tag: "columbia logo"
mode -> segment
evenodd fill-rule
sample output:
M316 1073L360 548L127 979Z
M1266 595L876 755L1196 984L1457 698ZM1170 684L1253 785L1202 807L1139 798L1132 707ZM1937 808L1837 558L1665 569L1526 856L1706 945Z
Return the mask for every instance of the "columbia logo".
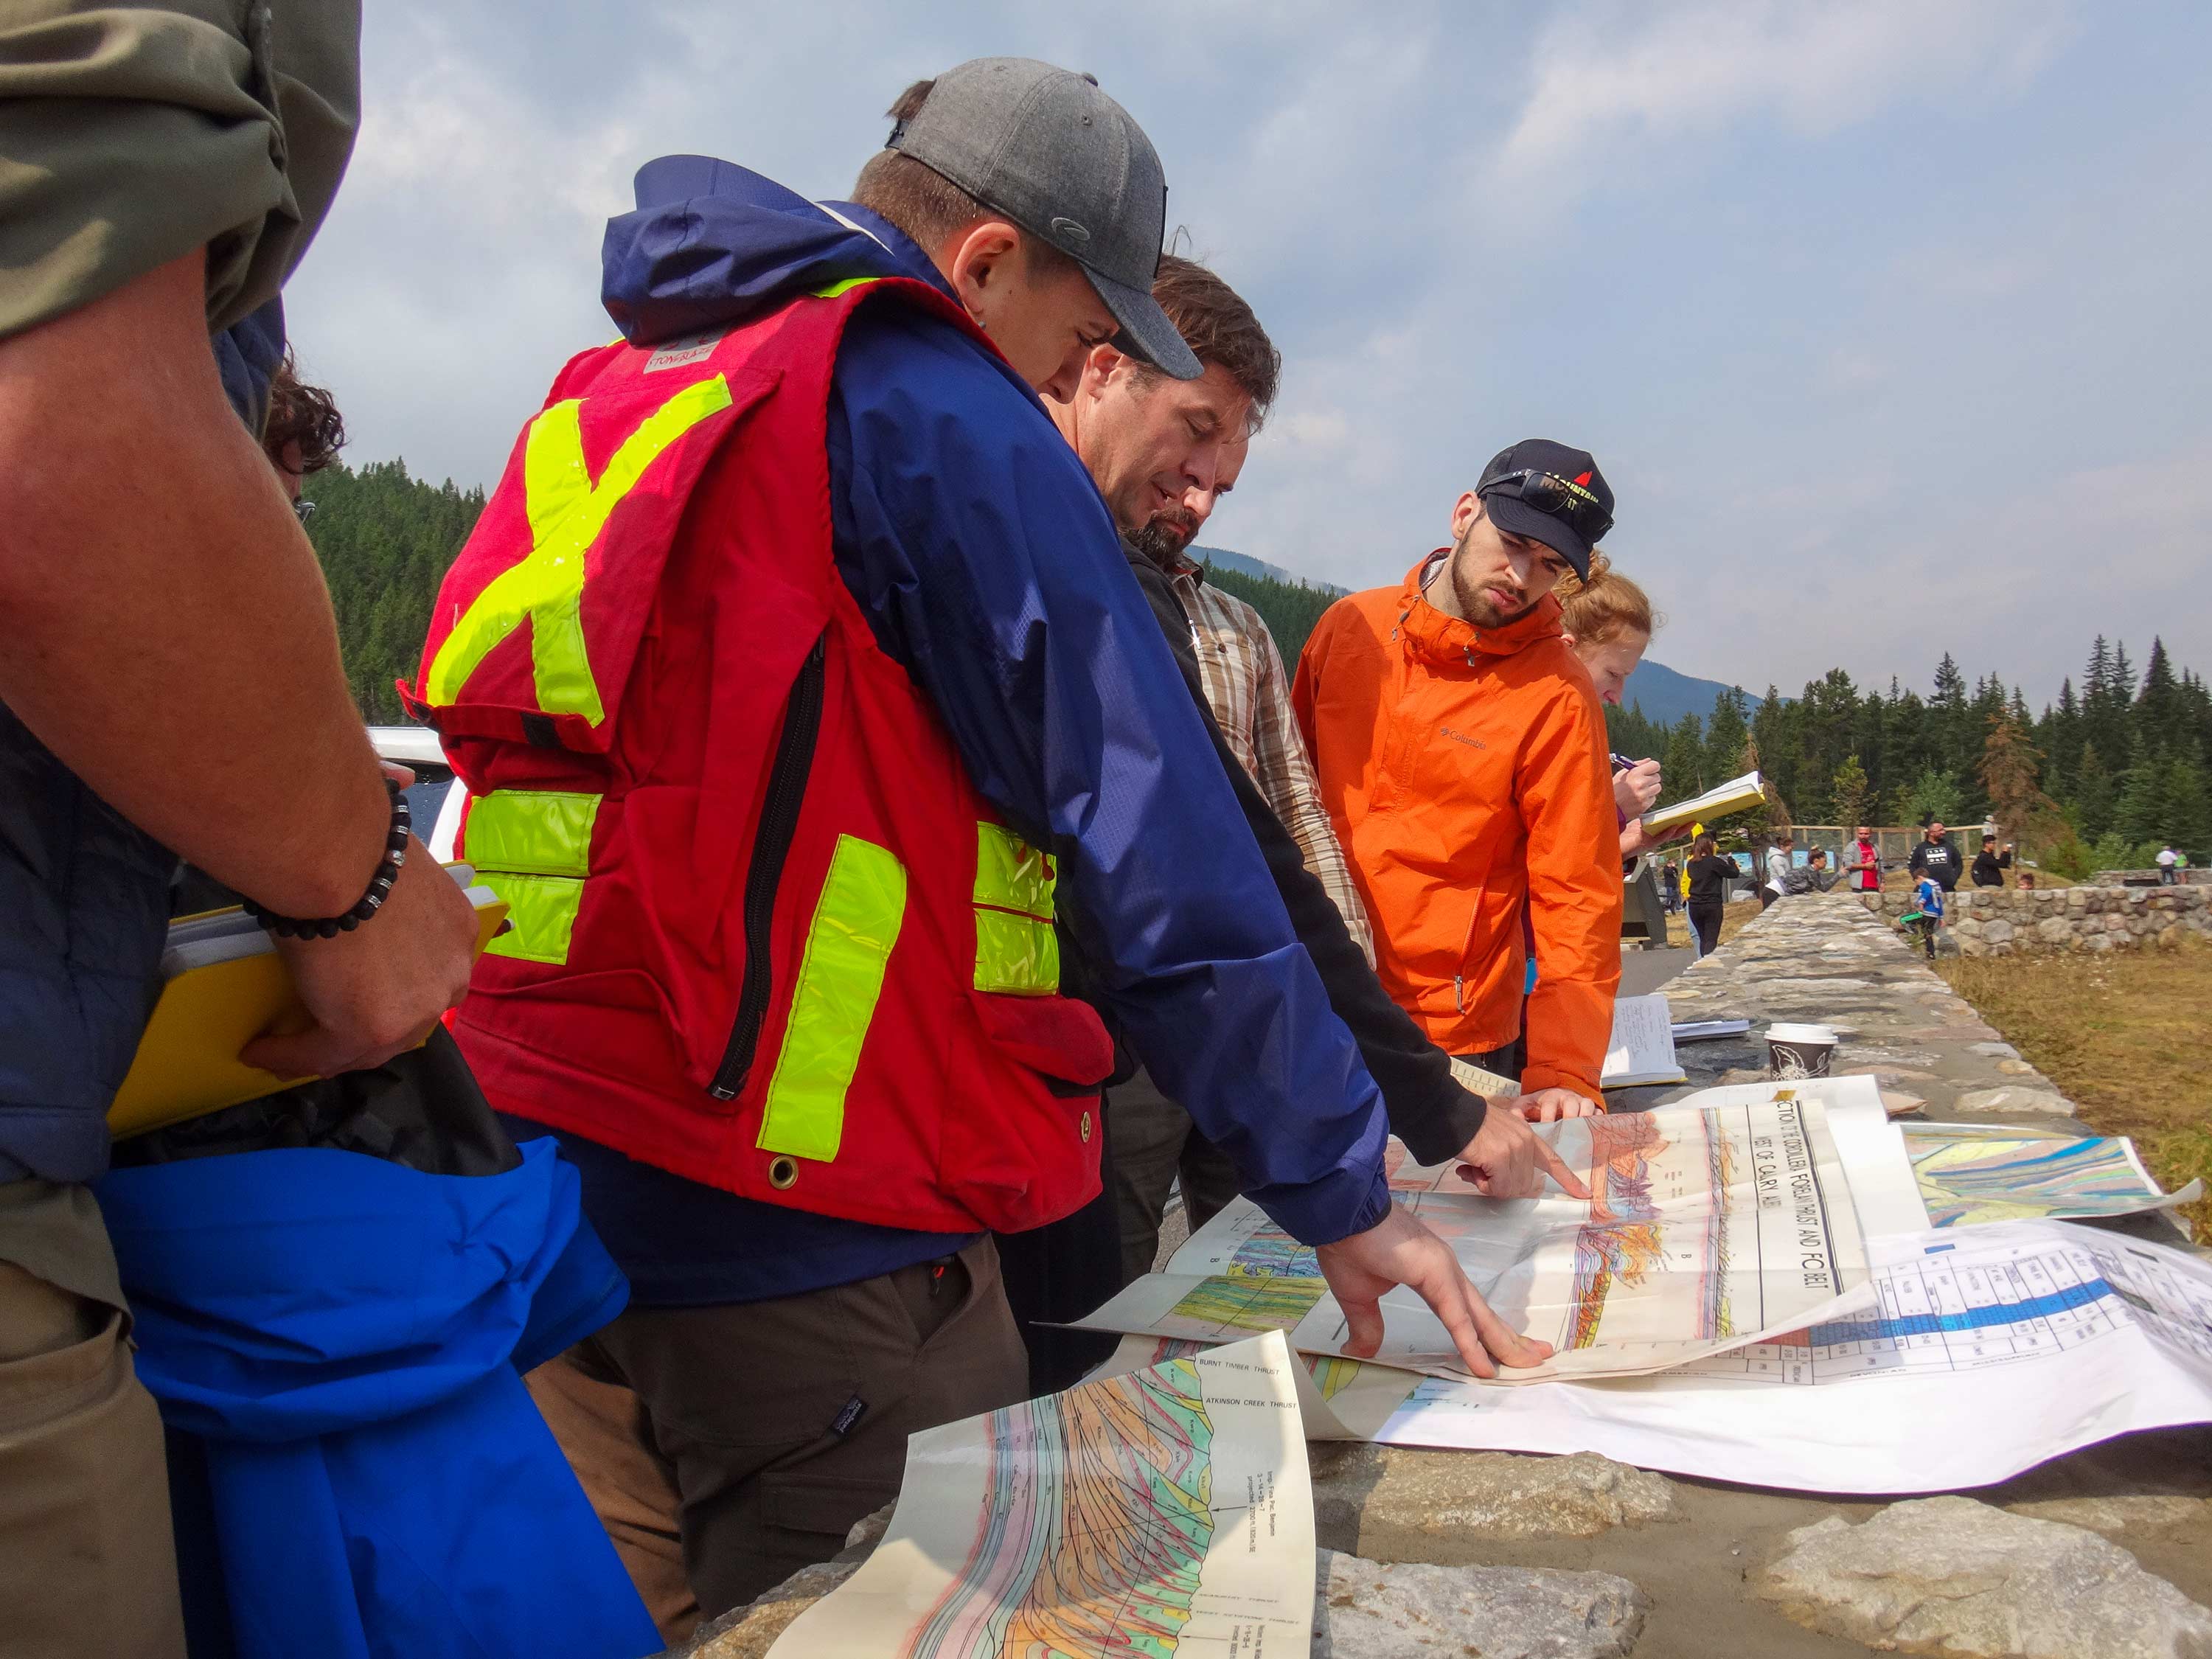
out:
M1462 733L1447 726L1438 727L1440 734L1454 741L1478 749L1486 750L1487 744L1480 739Z

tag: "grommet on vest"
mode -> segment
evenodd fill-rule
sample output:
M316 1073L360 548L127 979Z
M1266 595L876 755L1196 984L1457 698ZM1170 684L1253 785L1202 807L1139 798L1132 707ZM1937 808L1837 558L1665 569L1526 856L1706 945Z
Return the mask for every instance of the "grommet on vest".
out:
M779 1156L771 1161L769 1170L769 1180L771 1186L777 1190L787 1190L796 1183L799 1172L796 1160L789 1156Z
M1092 1115L1088 1109L1081 1113L1079 1127L1081 1139L1086 1144L1091 1140L1092 1134Z

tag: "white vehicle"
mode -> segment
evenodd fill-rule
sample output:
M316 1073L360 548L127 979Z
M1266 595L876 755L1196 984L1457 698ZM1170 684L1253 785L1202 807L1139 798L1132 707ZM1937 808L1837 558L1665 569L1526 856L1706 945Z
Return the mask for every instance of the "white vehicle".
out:
M414 830L440 862L451 863L462 809L466 796L445 758L436 732L422 726L370 726L367 731L380 759L411 769L416 781L406 790Z

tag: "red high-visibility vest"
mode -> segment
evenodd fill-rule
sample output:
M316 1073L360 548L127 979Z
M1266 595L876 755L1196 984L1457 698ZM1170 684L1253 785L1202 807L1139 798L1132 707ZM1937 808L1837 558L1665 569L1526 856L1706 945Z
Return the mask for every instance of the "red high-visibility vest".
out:
M494 1103L694 1180L748 1197L870 1223L931 1231L1026 1230L1067 1214L1098 1191L1098 1083L1110 1070L1113 1046L1091 1008L1060 996L1052 859L1022 842L972 787L936 710L881 648L833 562L824 420L840 334L860 303L915 303L973 334L967 318L921 283L887 279L833 286L710 339L585 351L563 369L441 589L410 704L433 723L471 796L459 852L510 904L515 926L481 961L453 1029Z

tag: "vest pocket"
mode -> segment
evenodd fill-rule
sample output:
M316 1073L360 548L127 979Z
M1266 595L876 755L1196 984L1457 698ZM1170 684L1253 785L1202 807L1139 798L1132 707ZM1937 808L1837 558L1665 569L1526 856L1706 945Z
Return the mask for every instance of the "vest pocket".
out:
M777 892L796 828L821 729L826 672L826 634L817 640L794 678L748 866L742 904L744 963L736 1011L720 1066L707 1091L715 1099L727 1101L739 1094L747 1084L773 994L771 933Z
M1098 1086L1114 1068L1114 1043L1089 1006L1056 994L1031 995L970 992L966 998L974 1034L956 1045L941 1139L942 1183L947 1194L994 1231L1018 1232L1068 1215L1097 1191L1103 1137Z

